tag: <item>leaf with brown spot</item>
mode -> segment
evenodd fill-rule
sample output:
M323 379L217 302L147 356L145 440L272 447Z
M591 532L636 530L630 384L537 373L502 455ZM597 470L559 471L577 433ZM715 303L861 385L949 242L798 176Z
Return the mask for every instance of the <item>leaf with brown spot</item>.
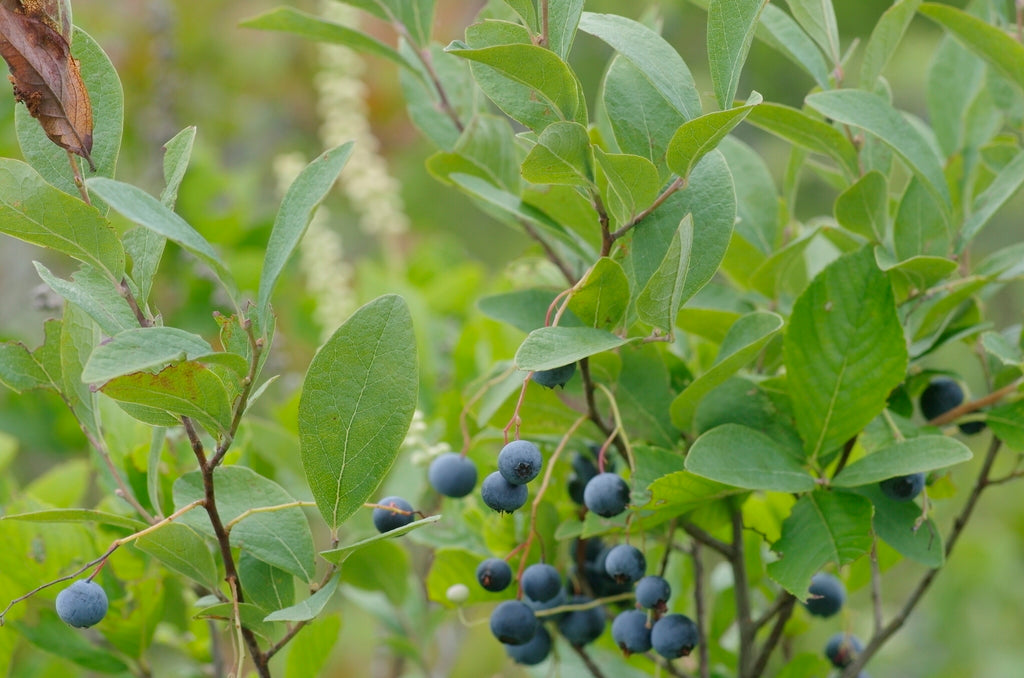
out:
M49 139L59 146L84 158L96 170L91 158L93 121L90 100L80 73L78 61L71 57L69 41L61 31L70 32L70 18L67 13L58 10L56 18L47 13L47 8L63 8L65 3L48 0L1 0L0 5L0 54L8 64L16 100L25 103L30 114L38 120Z

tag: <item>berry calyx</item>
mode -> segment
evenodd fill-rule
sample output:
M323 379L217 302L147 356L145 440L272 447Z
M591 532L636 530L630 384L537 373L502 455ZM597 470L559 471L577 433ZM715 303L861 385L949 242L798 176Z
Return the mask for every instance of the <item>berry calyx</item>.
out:
M531 481L539 474L543 461L542 456L537 446L527 440L516 440L504 445L498 457L498 470L507 482L516 485L522 485Z

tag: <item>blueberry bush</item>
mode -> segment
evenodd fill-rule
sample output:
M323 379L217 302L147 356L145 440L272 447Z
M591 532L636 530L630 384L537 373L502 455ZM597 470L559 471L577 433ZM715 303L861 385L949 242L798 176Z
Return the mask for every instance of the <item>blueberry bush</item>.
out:
M36 347L14 339L0 344L0 383L23 397L41 391L71 412L90 456L52 469L34 484L3 483L0 662L27 666L32 652L52 652L86 674L313 676L325 671L348 609L360 606L380 622L391 675L455 675L462 638L532 675L806 677L867 675L946 566L983 495L1019 478L1024 439L1024 341L1020 324L1004 322L993 300L1022 275L1023 243L978 256L972 246L1024 183L1024 52L1020 3L973 1L965 9L918 0L892 2L864 41L843 45L831 0L690 0L706 12L705 90L663 31L656 3L639 16L585 11L583 0L491 0L448 45L435 41L435 0L345 0L372 31L283 6L242 22L252 34L341 45L397 68L409 121L433 148L425 169L445 190L472 205L488 229L512 228L533 244L488 278L423 247L362 271L365 299L333 326L298 380L278 379L296 312L281 292L319 205L360 156L358 139L337 143L300 169L286 190L256 268L222 251L175 209L197 133L188 126L165 143L159 197L116 172L125 108L119 76L99 44L70 22L70 4L61 1L0 7L0 51L16 74L31 66L45 85L34 95L15 77L17 136L23 159L0 158L0 232L69 259L67 277L36 261L37 274L60 303ZM928 63L915 64L926 94L924 118L905 111L884 74L915 19L944 32ZM754 41L777 51L813 86L797 105L775 101L775 81L740 88ZM167 325L154 289L193 276L211 289L202 321ZM21 39L31 19L56 47L42 57ZM597 82L580 77L580 46L605 59ZM88 107L52 82L53 71L85 88ZM21 440L0 437L0 469L10 464ZM770 157L756 139L771 139L784 157Z

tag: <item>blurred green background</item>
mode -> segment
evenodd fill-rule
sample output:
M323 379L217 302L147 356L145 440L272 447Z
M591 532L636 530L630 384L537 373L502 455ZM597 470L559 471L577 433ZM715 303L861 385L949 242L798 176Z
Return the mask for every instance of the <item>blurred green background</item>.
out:
M321 151L313 83L317 67L316 46L290 36L238 28L238 21L280 4L275 0L74 0L74 19L105 48L120 73L126 97L125 134L118 177L156 192L161 185L161 145L187 124L199 127L195 152L179 198L179 212L227 255L245 287L254 288L278 198L273 170L274 157L297 151L309 159ZM999 487L987 494L950 564L923 605L871 666L871 675L931 678L1020 675L1024 662L1024 590L1016 584L1024 562L1024 497L1011 487ZM419 138L406 117L394 65L368 59L369 108L372 125L393 175L399 179L412 231L408 237L416 257L450 259L480 278L494 277L515 254L531 249L526 238L493 222L456 193L428 177L422 162L433 150ZM10 474L22 485L57 461L85 454L84 442L74 422L50 394L15 395L0 389L0 430L20 439L20 452ZM6 237L0 247L0 339L18 339L33 347L41 340L41 323L48 315L31 260L40 258L57 273L70 273L70 264ZM309 318L313 304L294 265L276 301L281 315L275 369L286 376L267 396L285 402L319 343L319 330ZM209 335L212 284L191 274L191 265L177 252L169 252L158 280L157 304L168 322ZM941 32L927 21L918 17L886 73L898 106L924 117L926 69ZM379 629L358 606L348 605L343 616L342 641L334 651L338 675L387 675L393 661L388 648L379 644ZM798 106L813 82L763 45L755 42L739 89L742 97L753 87L770 100ZM458 653L450 675L518 675L481 626L465 631L449 624L436 639L439 650ZM691 4L677 0L660 2L665 35L682 53L704 91L711 91L704 58L705 13ZM888 0L839 0L835 4L844 47L865 40ZM336 195L327 201L351 262L384 260L377 241L359 232L343 199ZM1020 238L1019 219L1024 203L1019 195L984 233L973 255L978 258ZM483 3L439 0L434 36L442 45L458 37ZM581 35L574 50L574 64L592 98L609 53L602 44ZM831 213L833 190L810 177L802 186L800 218ZM890 615L921 572L919 565L903 563L886 579L886 609ZM998 327L1019 323L1024 294L1018 283L990 301ZM756 130L741 127L738 134L757 147L781 178L789 148ZM870 632L870 598L863 588L854 592L842 622L864 636ZM19 157L13 124L13 99L5 94L0 105L0 155ZM933 358L936 364L960 365L974 390L982 385L968 348L946 350ZM654 3L589 0L587 10L622 12L637 16ZM812 628L793 650L818 651L835 626ZM947 524L963 497L937 503L940 524ZM954 476L959 487L968 486L974 465ZM384 26L370 25L381 39L394 41ZM980 454L988 438L984 433L971 443ZM316 12L316 2L295 2L298 7Z

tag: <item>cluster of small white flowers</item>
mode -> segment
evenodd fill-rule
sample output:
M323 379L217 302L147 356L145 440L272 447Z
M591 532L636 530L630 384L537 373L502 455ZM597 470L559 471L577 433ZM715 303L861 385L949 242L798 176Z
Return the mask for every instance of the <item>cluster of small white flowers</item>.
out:
M410 461L416 465L427 465L434 458L444 453L452 451L451 447L445 442L431 442L428 437L428 425L421 410L416 409L406 437L403 442L402 448L410 453Z
M320 205L299 245L300 265L305 274L307 288L315 300L314 319L321 328L322 340L326 340L358 305L351 289L352 268L344 259L341 235L329 226L330 214L326 207ZM279 155L273 162L279 191L282 196L305 164L300 154Z
M345 46L321 44L319 50L321 68L315 80L321 122L320 137L326 146L332 147L350 140L356 141L353 152L340 178L341 184L353 208L359 214L361 230L372 236L395 236L407 232L409 224L400 193L400 184L389 172L384 159L378 152L379 144L370 127L367 116L366 86L362 79L366 65L357 53ZM323 18L356 29L359 19L358 10L334 0L322 0L321 9Z

